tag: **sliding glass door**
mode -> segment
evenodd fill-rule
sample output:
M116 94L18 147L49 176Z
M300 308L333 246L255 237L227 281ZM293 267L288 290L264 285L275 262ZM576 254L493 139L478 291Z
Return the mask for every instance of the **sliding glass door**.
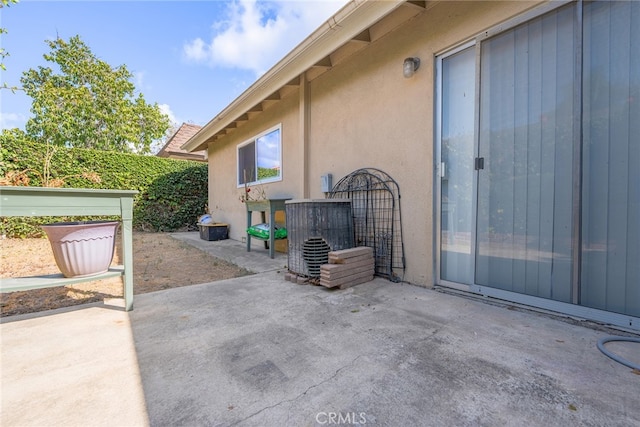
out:
M530 12L529 19L517 18L511 28L502 27L480 34L473 44L438 57L438 93L437 118L439 189L439 280L468 285L470 290L546 307L583 307L623 316L620 324L640 326L640 2L594 1L559 5L548 2L538 14Z

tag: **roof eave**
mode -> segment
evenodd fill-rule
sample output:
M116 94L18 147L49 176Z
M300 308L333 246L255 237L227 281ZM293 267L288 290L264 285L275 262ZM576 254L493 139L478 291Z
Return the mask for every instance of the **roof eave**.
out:
M207 149L212 137L229 125L239 117L312 67L316 63L382 18L403 4L406 0L379 1L352 0L347 4L290 52L194 135L180 148L190 152Z

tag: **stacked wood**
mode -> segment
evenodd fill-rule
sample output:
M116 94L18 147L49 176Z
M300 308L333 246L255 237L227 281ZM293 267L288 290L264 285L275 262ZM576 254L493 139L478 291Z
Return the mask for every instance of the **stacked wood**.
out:
M322 264L320 271L320 284L326 287L331 288L337 287L343 289L373 280L375 269L375 265L373 251L372 247L357 247L355 248L329 252L329 264Z

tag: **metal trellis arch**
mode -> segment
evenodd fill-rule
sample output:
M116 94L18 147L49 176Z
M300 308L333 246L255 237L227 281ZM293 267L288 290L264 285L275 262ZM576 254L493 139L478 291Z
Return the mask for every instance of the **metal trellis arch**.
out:
M357 170L342 178L332 189L328 196L330 198L347 198L351 200L356 246L367 246L374 248L375 262L375 273L396 282L401 281L404 275L405 267L404 244L403 245L399 185L386 173L376 168L364 168Z

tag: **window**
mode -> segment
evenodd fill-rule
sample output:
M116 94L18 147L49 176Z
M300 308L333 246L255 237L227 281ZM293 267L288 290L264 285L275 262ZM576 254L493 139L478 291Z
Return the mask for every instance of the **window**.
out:
M237 146L237 152L238 166L237 170L238 174L237 185L240 186L247 184L264 183L278 181L282 179L281 163L281 124L275 127L270 129L247 141Z

